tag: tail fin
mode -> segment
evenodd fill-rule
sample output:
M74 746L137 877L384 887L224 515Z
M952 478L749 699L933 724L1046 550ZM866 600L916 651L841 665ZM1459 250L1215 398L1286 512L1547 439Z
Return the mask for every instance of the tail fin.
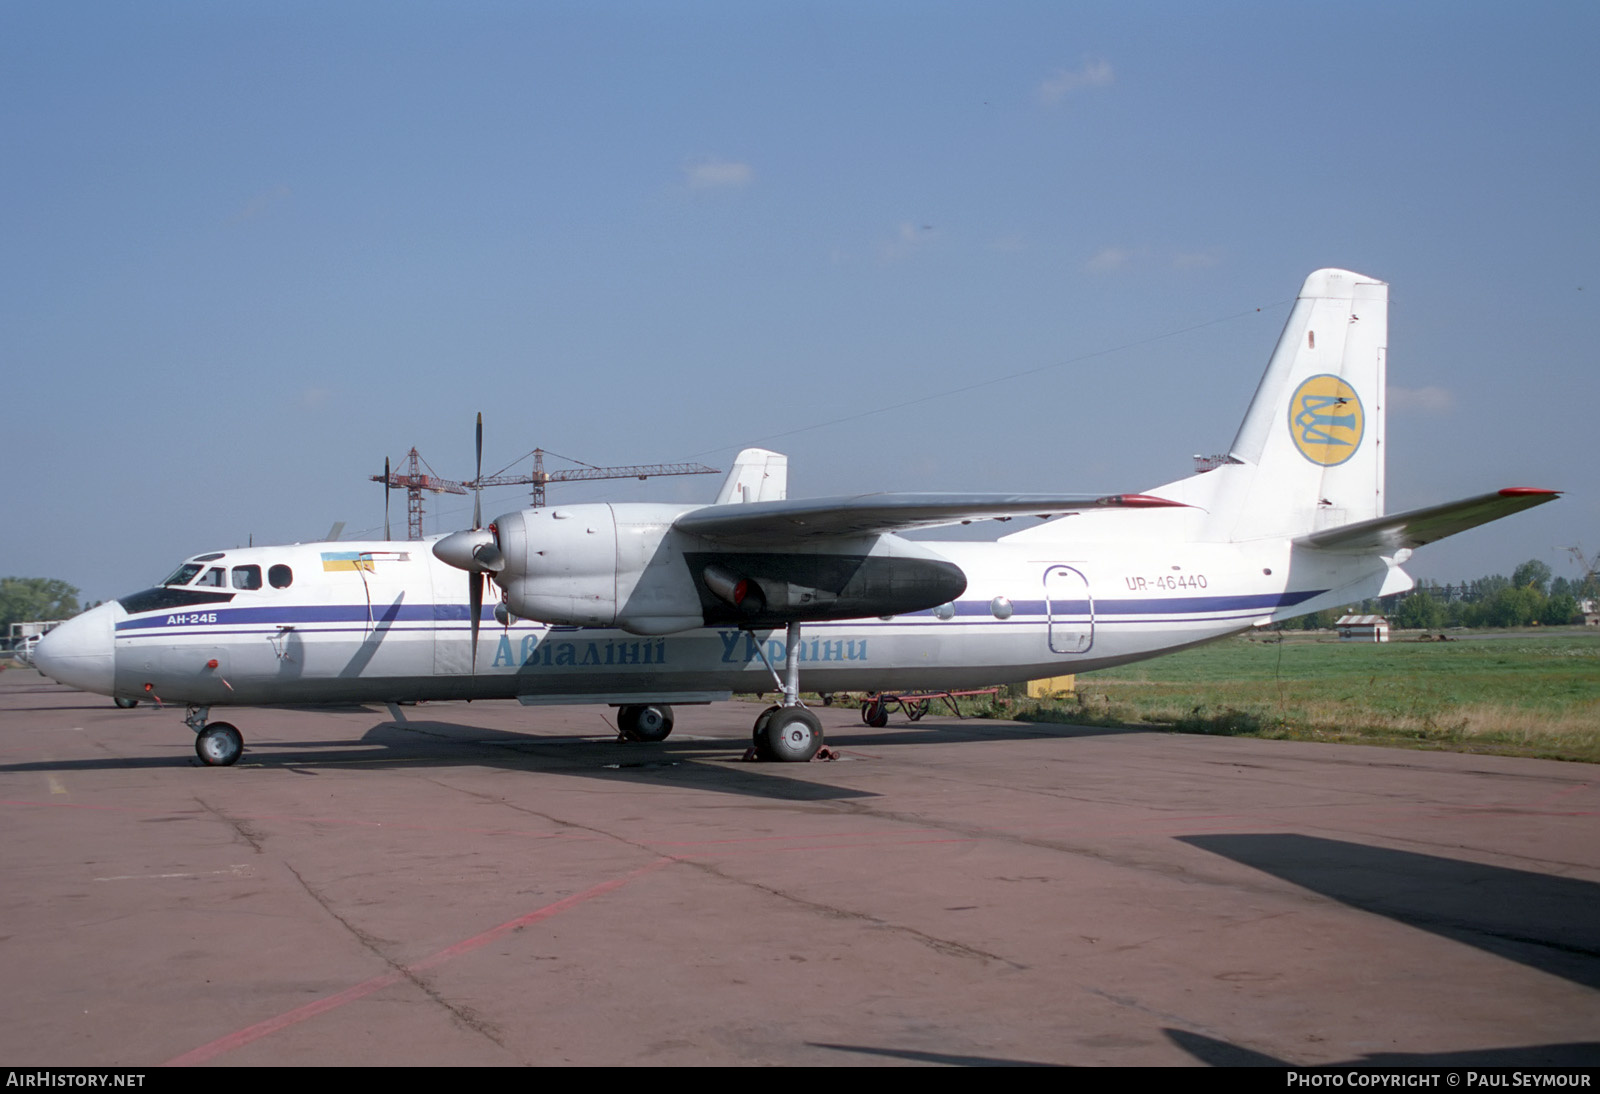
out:
M1274 536L1299 536L1384 515L1386 366L1388 286L1383 282L1337 268L1313 272L1305 281L1225 463L1213 470L1148 492L1205 508L1204 538L1237 541Z
M739 453L716 499L716 504L786 500L787 487L787 455L757 448L748 448Z

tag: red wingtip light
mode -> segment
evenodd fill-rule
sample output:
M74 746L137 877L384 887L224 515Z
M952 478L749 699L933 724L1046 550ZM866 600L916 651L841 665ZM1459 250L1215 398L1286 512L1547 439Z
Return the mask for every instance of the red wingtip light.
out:
M1185 503L1178 502L1149 495L1137 494L1124 494L1111 496L1100 499L1100 504L1114 506L1135 508L1188 507Z
M1522 487L1501 488L1498 492L1500 496L1508 497L1531 496L1559 496L1560 491L1542 488Z

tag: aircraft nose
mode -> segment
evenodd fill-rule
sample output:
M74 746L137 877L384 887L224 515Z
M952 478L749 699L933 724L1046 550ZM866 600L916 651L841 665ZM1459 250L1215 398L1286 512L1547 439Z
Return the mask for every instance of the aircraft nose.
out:
M35 668L62 684L101 694L112 694L114 686L114 621L118 606L112 602L83 613L63 623L40 639L33 654Z

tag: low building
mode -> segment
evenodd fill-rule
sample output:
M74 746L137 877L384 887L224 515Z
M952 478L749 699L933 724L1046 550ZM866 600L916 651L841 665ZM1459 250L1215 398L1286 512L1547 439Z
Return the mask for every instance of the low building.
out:
M1389 638L1390 623L1385 617L1378 615L1345 615L1336 620L1335 626L1341 641L1387 642Z

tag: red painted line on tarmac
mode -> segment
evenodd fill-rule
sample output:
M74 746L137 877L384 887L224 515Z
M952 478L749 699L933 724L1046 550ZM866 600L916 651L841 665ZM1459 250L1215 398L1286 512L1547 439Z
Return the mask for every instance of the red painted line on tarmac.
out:
M1542 801L1541 805L1547 802L1551 802L1564 797L1570 794L1591 789L1594 783L1582 783L1567 788L1551 795Z
M386 973L222 1037L169 1060L159 1066L191 1066L204 1063L240 1047L369 995L403 980L406 976L430 969L487 945L514 931L548 919L587 901L614 891L642 876L674 863L676 859L666 858L596 885L504 923L446 948L407 966L403 970Z

